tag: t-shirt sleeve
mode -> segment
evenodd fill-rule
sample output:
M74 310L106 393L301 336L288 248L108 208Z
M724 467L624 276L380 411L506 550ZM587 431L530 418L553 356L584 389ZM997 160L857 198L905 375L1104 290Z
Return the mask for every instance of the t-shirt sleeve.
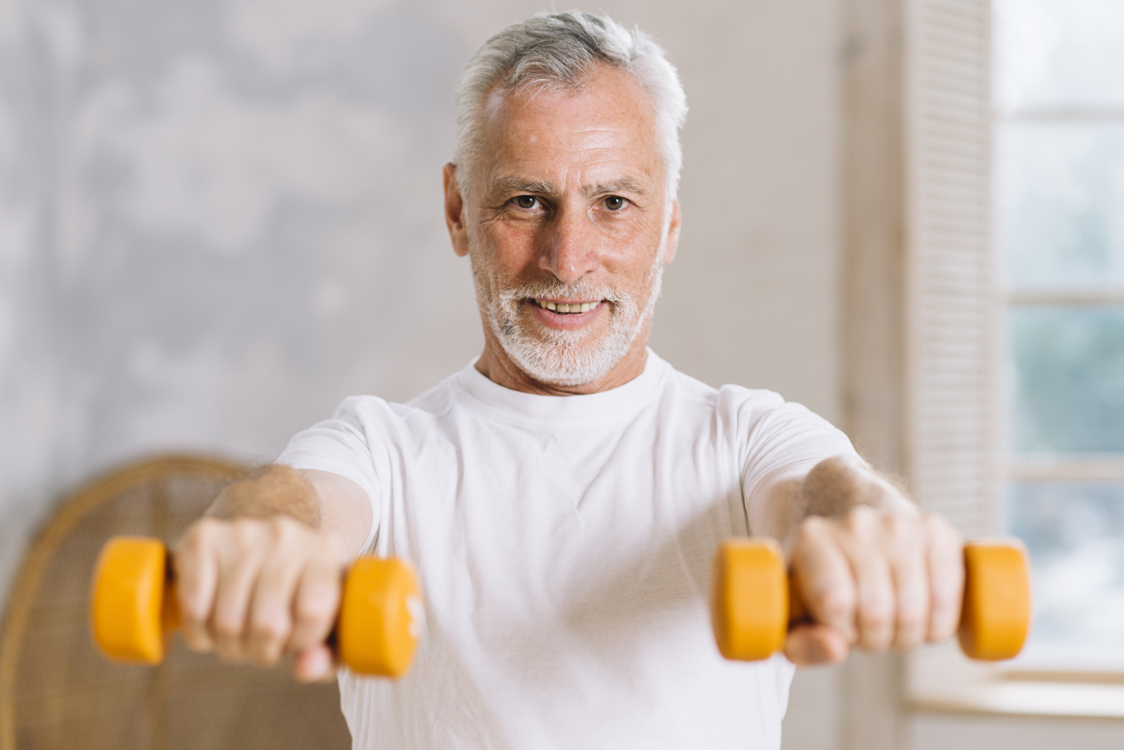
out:
M375 536L381 519L381 487L363 414L362 398L348 398L343 401L332 418L318 423L294 436L276 462L293 468L326 471L351 479L365 491L372 507L372 525L363 549L368 550Z
M736 436L740 440L739 453L743 497L748 501L757 485L764 477L788 465L806 460L819 460L838 455L857 455L847 436L828 421L795 402L786 402L776 393L769 391L756 391L728 385L721 392L735 416Z

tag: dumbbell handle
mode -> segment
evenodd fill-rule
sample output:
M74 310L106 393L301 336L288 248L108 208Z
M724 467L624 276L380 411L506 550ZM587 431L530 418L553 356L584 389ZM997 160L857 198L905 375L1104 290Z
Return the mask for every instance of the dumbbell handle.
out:
M799 588L788 574L781 549L774 540L761 538L730 540L723 544L716 556L712 584L711 609L715 639L722 655L729 659L749 661L767 658L781 649L788 631L793 624L808 620L808 609ZM968 657L979 660L998 660L1014 658L1025 643L1031 620L1029 571L1025 549L1017 539L981 539L968 542L964 548L965 587L958 635L961 648Z
M92 584L90 617L93 639L101 651L113 660L154 665L163 661L171 632L179 628L179 615L170 555L160 540L138 537L115 537L106 544L98 559ZM329 642L333 642L340 662L359 674L399 677L409 671L424 618L417 578L411 566L402 560L361 557L354 563L344 579L339 612Z

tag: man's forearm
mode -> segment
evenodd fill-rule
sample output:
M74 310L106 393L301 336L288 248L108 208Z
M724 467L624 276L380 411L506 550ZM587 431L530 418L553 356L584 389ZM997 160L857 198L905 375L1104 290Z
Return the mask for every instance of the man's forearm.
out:
M273 464L258 469L245 479L230 485L223 490L207 511L206 516L223 519L248 518L266 519L281 515L290 517L314 529L319 529L321 525L321 509L317 493L314 487L300 471L283 465Z
M899 513L915 516L921 514L916 505L907 499L904 489L885 475L872 468L867 462L855 456L836 456L817 463L807 474L800 486L800 503L804 517L812 516L841 517L857 506L865 505L884 512Z
M257 470L246 479L230 485L222 491L205 514L209 517L225 520L246 519L269 519L281 516L291 518L320 533L338 536L352 555L360 555L374 521L371 503L363 489L350 479L326 471L298 470L281 464L272 464Z
M852 456L838 456L818 461L804 461L788 466L766 478L756 489L748 505L751 534L776 538L786 550L791 546L802 522L809 517L818 516L840 519L857 506L866 505L885 512L915 516L919 514L919 510L892 481L881 475L860 458Z

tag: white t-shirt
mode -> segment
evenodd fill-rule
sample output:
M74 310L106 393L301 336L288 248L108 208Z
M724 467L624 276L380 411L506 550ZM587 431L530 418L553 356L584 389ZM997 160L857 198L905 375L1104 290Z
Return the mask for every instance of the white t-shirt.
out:
M713 554L723 539L749 534L745 503L759 479L791 462L854 452L847 438L826 421L771 392L728 386L716 390L678 372L649 351L644 374L619 388L593 395L553 397L524 394L493 384L471 365L405 406L368 396L346 399L333 418L297 435L279 460L289 466L330 471L352 479L368 492L375 514L367 551L409 559L418 566L426 601L426 630L410 674L400 681L359 677L341 670L342 706L357 749L537 748L684 748L777 750L793 667L781 657L754 664L723 661L713 641L707 599Z

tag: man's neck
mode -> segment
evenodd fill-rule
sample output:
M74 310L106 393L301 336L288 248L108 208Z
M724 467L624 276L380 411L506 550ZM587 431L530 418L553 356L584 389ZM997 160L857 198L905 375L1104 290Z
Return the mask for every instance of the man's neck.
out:
M643 373L647 359L647 329L638 337L624 357L613 366L608 373L592 383L570 386L546 383L536 379L520 368L507 354L493 337L487 332L484 351L475 366L479 372L497 384L509 389L531 394L555 396L584 395L606 391L624 385Z

